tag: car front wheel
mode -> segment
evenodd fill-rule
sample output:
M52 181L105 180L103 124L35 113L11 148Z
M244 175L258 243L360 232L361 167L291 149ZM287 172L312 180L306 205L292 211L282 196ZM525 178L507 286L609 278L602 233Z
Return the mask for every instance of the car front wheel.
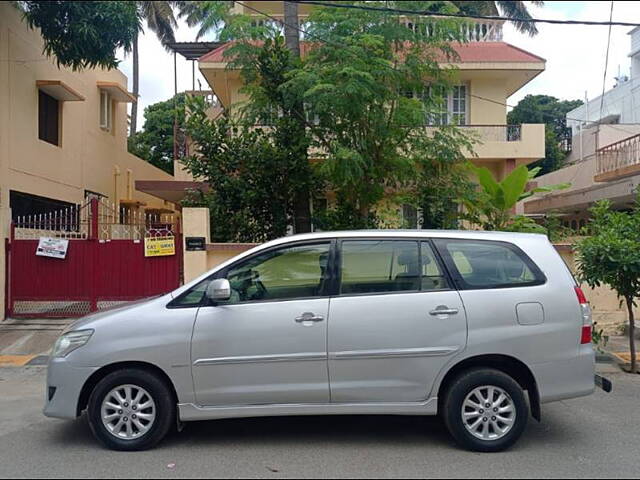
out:
M504 450L512 446L524 432L528 419L529 411L523 390L515 380L503 372L492 369L473 369L462 374L455 379L446 393L443 405L443 416L449 431L459 445L472 451L487 452L495 452Z
M162 379L148 371L136 369L124 369L113 372L102 379L95 387L90 397L88 407L88 420L94 436L106 446L115 450L131 451L149 449L162 440L175 422L175 403L171 391Z

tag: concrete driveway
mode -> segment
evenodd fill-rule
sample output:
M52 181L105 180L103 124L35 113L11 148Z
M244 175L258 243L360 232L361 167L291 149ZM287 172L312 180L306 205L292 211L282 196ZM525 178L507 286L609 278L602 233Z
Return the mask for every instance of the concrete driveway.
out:
M458 478L640 477L640 375L606 374L614 381L614 393L608 395L600 391L590 397L544 406L542 424L531 421L524 436L514 449L501 454L472 454L454 447L441 421L432 418L377 416L271 418L215 421L189 424L181 434L174 434L153 451L133 453L121 453L105 450L94 441L84 418L74 422L46 419L41 413L44 391L45 368L40 367L0 368L0 477L136 477L140 478L185 477L257 477L280 478L337 477L442 477Z

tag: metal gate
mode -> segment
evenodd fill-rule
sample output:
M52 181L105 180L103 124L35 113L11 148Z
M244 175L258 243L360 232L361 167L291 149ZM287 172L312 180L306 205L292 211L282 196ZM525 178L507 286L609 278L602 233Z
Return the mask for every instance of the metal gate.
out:
M7 316L48 318L77 317L139 299L169 292L181 285L182 245L177 219L174 215L140 213L117 207L104 199L93 198L84 204L48 214L20 217L12 223L10 240L7 245ZM35 255L41 238L69 240L65 259ZM162 256L145 256L145 239L166 239L175 245L175 254Z

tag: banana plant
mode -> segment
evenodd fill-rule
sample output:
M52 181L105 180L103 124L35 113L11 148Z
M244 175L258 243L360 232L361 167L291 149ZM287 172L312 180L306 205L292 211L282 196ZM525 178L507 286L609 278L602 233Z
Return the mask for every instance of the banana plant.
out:
M475 196L464 201L467 210L466 219L486 230L509 230L511 226L517 225L519 229L530 231L537 231L536 225L532 220L526 219L521 216L514 216L512 212L517 203L537 193L548 192L569 188L571 184L567 183L537 187L527 190L527 186L537 175L541 171L540 167L529 170L526 166L522 165L516 168L500 182L496 180L490 170L485 167L477 167L469 162L469 168L477 177L480 189Z

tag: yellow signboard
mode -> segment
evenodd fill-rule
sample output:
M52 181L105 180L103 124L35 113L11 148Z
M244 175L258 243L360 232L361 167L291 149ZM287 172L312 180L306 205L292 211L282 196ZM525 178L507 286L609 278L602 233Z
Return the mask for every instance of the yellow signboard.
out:
M151 257L175 255L175 237L157 237L155 238L145 238L144 245L145 243L145 257Z

